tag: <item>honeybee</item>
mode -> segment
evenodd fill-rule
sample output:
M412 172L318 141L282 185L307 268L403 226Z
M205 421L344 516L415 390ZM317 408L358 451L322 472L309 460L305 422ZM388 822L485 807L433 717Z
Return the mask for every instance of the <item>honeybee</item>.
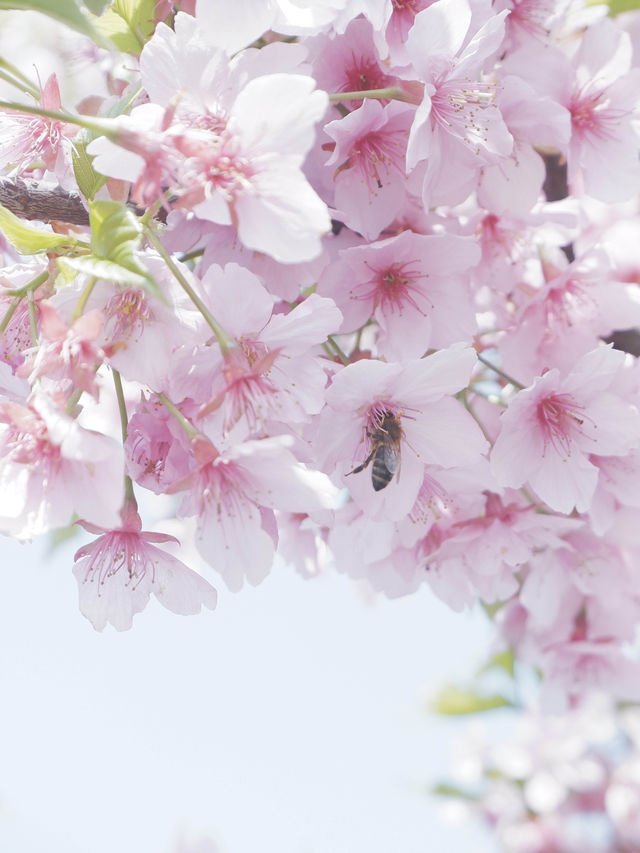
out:
M361 472L372 462L371 476L373 488L376 492L385 488L399 471L401 456L401 442L403 435L403 431L399 418L390 411L385 409L372 431L367 431L367 435L370 440L371 451L362 464L350 471L348 475Z

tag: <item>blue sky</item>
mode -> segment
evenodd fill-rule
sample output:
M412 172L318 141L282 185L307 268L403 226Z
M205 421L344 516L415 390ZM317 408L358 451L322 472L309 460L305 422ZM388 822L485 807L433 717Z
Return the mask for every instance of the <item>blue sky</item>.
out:
M215 838L221 853L422 853L428 851L491 853L495 849L480 828L443 826L425 793L430 782L445 775L453 738L464 724L427 716L426 697L447 681L463 681L486 655L491 633L481 614L454 614L426 590L397 602L378 597L371 605L350 580L332 574L306 582L281 565L262 586L232 596L220 587L218 610L189 618L175 617L153 601L128 633L96 633L79 612L70 561L77 542L47 556L42 543L29 546L1 540L0 585L0 850L26 853L79 853L171 853L179 836Z

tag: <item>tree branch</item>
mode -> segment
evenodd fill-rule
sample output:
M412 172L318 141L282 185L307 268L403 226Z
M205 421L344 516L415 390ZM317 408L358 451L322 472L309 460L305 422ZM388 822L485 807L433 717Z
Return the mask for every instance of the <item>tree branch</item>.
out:
M44 222L59 221L75 225L89 225L89 216L80 194L66 191L59 186L52 188L43 186L36 181L17 178L12 179L0 178L0 203L18 217L28 220L36 220Z

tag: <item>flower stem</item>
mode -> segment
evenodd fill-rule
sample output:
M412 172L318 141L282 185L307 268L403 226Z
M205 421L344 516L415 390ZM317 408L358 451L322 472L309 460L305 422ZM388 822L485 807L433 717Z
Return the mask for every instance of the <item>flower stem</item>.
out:
M89 297L95 285L97 280L95 277L91 277L91 278L85 287L72 313L72 320L75 321L82 315Z
M476 414L468 399L466 388L458 395L465 408L477 424L488 443L492 445L493 441L483 424Z
M113 139L117 134L117 123L113 120L97 118L71 113L54 111L32 105L27 105L17 102L0 100L0 109L23 113L30 115L36 115L69 124L78 126Z
M7 310L0 324L0 334L4 333L10 322L22 299L22 297L15 297L11 304Z
M348 365L350 361L349 357L345 354L339 345L338 345L333 336L329 335L327 340L329 344L332 348L334 352L338 357L343 364L344 365Z
M7 291L7 293L14 296L13 300L0 323L0 334L4 333L10 321L22 300L26 295L31 294L42 284L48 280L49 276L48 271L45 271L20 288ZM35 307L31 330L33 336L35 317ZM37 344L37 327L35 327L36 340L32 343ZM31 316L31 306L30 308L30 318Z
M149 240L159 253L180 285L203 316L215 335L223 356L236 346L236 341L219 325L206 306L188 282L170 255L150 227L146 225L145 232Z
M161 392L156 395L160 401L180 425L185 432L190 441L194 439L200 434L199 432L170 400Z
M35 290L48 280L49 276L49 271L44 271L21 287L8 291L12 295L22 298L30 292Z
M112 370L114 382L120 417L121 429L123 444L125 443L127 438L128 420L121 378L120 374L116 369L112 367Z
M28 295L28 308L30 324L30 333L33 346L37 346L38 342L38 331L37 324L36 307L33 296L33 290L29 290Z
M179 261L182 263L201 257L204 253L204 249L198 248L187 252L183 253L179 256Z
M25 92L35 98L39 98L41 93L39 87L30 80L17 68L11 63L0 56L0 78L19 89L21 92Z
M397 86L385 87L387 88L364 90L360 91L342 92L329 94L329 100L332 102L337 102L349 100L374 99L386 99L413 102L413 98L401 88Z
M493 371L519 390L523 390L526 386L520 383L508 374L488 361L483 355L479 354L477 356L478 360Z
M127 438L128 420L121 378L120 374L116 369L112 368L117 401L120 415L122 438L124 444ZM125 493L125 502L133 502L137 508L133 487L133 483L129 475L125 473L124 477Z
M67 401L65 408L66 413L71 416L77 416L77 411L74 415L74 411L81 396L82 396L83 390L81 389L75 389L72 393Z

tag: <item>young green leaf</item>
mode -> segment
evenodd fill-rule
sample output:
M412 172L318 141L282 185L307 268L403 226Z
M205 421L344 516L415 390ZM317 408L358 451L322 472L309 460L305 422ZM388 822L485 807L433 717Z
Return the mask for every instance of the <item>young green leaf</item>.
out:
M445 715L459 715L470 714L511 705L510 701L499 695L482 696L471 690L467 690L452 686L447 686L437 695L433 703L433 710L437 713Z
M477 674L480 675L485 673L493 669L504 669L510 676L514 676L514 655L512 650L508 648L504 651L496 654L485 664L478 670Z
M112 6L103 13L95 23L96 27L123 52L135 55L139 55L146 42L153 33L155 26L154 18L155 4L154 0L115 0Z
M32 225L28 224L0 205L0 230L8 241L21 253L26 255L54 251L80 245L79 241L67 235L57 234L48 230L43 230Z
M92 233L91 244L92 255L79 258L66 259L67 266L94 276L125 285L146 288L162 299L161 292L157 284L139 259L138 253L142 237L142 227L137 217L126 205L112 200L91 201L89 214Z
M74 172L80 191L87 200L92 200L100 188L105 185L108 179L107 177L96 172L92 165L93 158L85 152L89 141L80 141L76 138L74 142L72 153L72 160Z
M83 256L81 257L68 257L60 258L58 263L65 270L71 269L78 273L83 273L101 279L125 286L150 289L150 280L145 270L139 273L107 260L97 258L93 256Z
M470 801L474 801L478 799L478 797L455 786L441 783L436 785L431 788L431 792L436 795L446 797L451 797Z
M610 16L614 17L624 12L636 10L640 8L640 0L609 0L608 4ZM588 3L587 5L592 5Z
M93 24L90 16L83 5L73 0L23 0L0 0L0 10L10 10L37 11L54 19L89 37L102 47L111 47L104 36Z

